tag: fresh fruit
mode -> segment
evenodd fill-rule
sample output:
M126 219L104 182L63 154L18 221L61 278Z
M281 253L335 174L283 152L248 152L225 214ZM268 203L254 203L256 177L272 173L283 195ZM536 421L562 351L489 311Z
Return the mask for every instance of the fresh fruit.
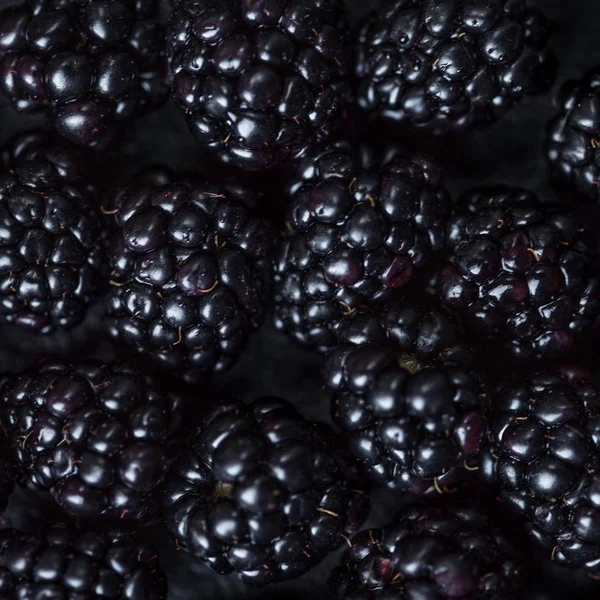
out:
M59 133L74 143L90 146L104 146L114 138L120 126L138 116L147 108L163 103L168 94L168 84L164 32L158 24L148 18L155 12L157 1L115 0L80 0L76 2L40 0L29 0L0 11L0 94L5 96L17 111L45 110Z
M385 302L416 277L435 252L443 247L446 221L449 211L449 200L439 170L428 161L418 158L407 158L397 151L386 153L378 160L368 148L351 149L347 143L333 144L302 160L289 188L290 200L287 210L287 231L282 234L274 252L275 325L302 344L325 351L335 343L335 331L343 318L357 309Z
M368 17L359 31L355 65L357 104L373 117L383 117L411 127L423 127L435 133L465 130L492 121L527 95L546 91L555 78L556 58L547 46L550 29L544 16L539 10L529 7L525 0L494 0L486 2L435 0L392 0Z
M162 179L147 176L119 190L104 210L112 219L113 229L108 245L112 288L108 295L106 312L109 335L127 349L187 382L201 382L214 371L228 367L238 355L249 331L258 327L265 310L267 268L263 263L272 243L271 227L255 215L246 203L252 199L240 188L213 184L206 181L170 177L165 173Z
M166 487L167 523L179 545L208 563L216 571L223 574L236 571L247 584L260 585L298 577L343 543L348 533L359 528L367 516L369 505L368 495L352 479L355 474L353 465L338 448L331 432L324 427L305 421L288 402L265 396L246 406L236 402L224 403L209 414L193 440L189 452L176 463Z
M125 365L90 362L73 365L56 362L46 362L39 367L17 375L6 376L0 385L1 421L7 433L10 458L16 463L20 479L35 487L50 491L58 505L69 514L77 518L110 520L149 519L156 513L156 494L166 474L170 461L174 435L184 422L184 403L182 398L165 393L153 378Z
M339 27L343 3L338 0L203 0L178 0L169 21L168 36L173 77L173 96L185 114L190 130L202 145L220 154L223 159L245 169L258 170L280 165L304 152L316 138L323 137L340 111L351 61L344 28Z

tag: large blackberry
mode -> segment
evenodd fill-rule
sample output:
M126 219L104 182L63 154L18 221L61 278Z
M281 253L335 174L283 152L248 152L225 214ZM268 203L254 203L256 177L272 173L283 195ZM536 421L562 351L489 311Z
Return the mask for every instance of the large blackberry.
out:
M596 68L579 81L569 81L562 88L559 100L561 112L550 124L547 152L551 167L552 174L558 179L569 184L579 193L600 203L600 119L600 68Z
M515 600L525 578L522 562L503 534L480 512L474 508L454 507L413 506L402 511L393 524L385 528L359 532L348 544L343 566L334 570L329 580L330 587L341 600L376 600L408 598L418 600L466 599L473 600Z
M344 96L345 78L350 68L350 60L344 32L338 26L342 11L342 2L337 0L178 0L170 21L168 37L170 46L174 97L185 113L191 131L202 144L218 153L226 160L246 169L256 170L275 166L300 154L318 137L322 136L339 110Z
M540 201L533 193L522 189L498 186L472 190L464 195L448 224L447 243L449 255L437 269L432 281L432 293L449 308L457 312L476 335L502 341L510 352L520 356L555 356L565 353L577 337L590 335L600 322L600 294L599 259L596 241L576 220L567 209Z
M92 146L104 145L114 137L118 122L126 122L139 115L145 108L162 102L168 95L164 34L161 27L148 19L156 7L156 0L140 2L136 0L28 0L0 12L0 91L19 111L46 110L58 131L72 142Z
M587 569L596 574L600 574L600 415L600 389L591 376L580 368L568 367L556 372L544 371L501 384L494 394L490 416L490 442L482 449L480 474L487 483L496 487L504 504L526 521L526 528L533 538L547 550L547 556L564 565Z
M335 343L335 331L341 319L358 308L383 303L415 277L435 251L443 246L445 225L449 210L449 201L439 170L425 160L406 158L397 152L385 155L377 161L371 152L364 148L354 151L346 144L335 144L303 160L290 186L291 199L287 209L288 231L279 239L274 256L274 289L276 325L301 343L324 351Z
M250 330L258 326L265 310L265 278L267 274L262 262L270 247L272 239L270 225L255 216L245 202L250 200L240 188L213 185L203 180L172 179L166 174L162 180L142 179L117 192L106 212L114 216L114 230L109 245L112 289L107 299L107 322L112 338L189 382L198 382L212 372L229 366L237 356Z
M56 329L72 328L82 321L90 304L103 292L106 279L106 261L102 245L102 233L95 195L89 184L87 172L78 152L66 146L49 142L43 134L33 133L19 138L2 152L0 171L0 236L2 240L0 253L0 321L19 325L37 332L46 333Z
M260 585L297 577L342 543L348 532L358 529L366 518L369 506L368 497L353 480L354 469L342 452L338 450L332 433L324 427L306 422L288 402L265 396L246 406L239 403L224 403L208 415L193 442L190 451L176 463L166 486L167 523L177 542L222 574L236 571L245 582Z
M115 600L165 600L167 587L165 576L160 569L158 555L152 547L136 540L130 535L119 532L79 531L56 525L46 530L32 535L9 529L0 530L0 597L7 599L53 599L92 600L108 598Z
M495 0L484 2L474 2L466 0L392 0L366 20L359 33L355 65L357 81L357 100L360 107L372 114L415 127L425 127L436 133L452 130L464 130L493 120L528 94L538 93L547 89L554 79L556 68L554 54L548 50L549 27L542 12L528 7L525 0Z
M181 398L166 394L153 379L125 365L88 362L77 365L47 362L39 368L20 374L5 377L0 386L1 420L9 439L9 454L17 464L20 478L35 487L49 490L60 507L77 518L128 519L149 518L156 507L155 494L167 471L174 432L182 426L184 406Z

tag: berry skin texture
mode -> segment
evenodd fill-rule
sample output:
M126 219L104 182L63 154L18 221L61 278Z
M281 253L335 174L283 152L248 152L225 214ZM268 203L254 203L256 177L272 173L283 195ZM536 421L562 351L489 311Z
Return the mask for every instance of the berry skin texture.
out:
M132 536L119 532L75 531L55 524L47 530L32 535L9 529L0 530L0 596L7 599L52 598L60 599L95 600L107 598L114 600L165 600L167 588L166 579L159 566L159 560L156 551L148 545L135 541Z
M170 18L168 32L174 98L185 114L191 132L202 145L218 153L225 161L247 170L261 170L279 165L301 154L318 138L323 137L340 111L351 61L344 30L338 27L342 13L342 2L335 0L179 0Z
M263 264L272 244L271 228L266 222L254 215L248 204L252 199L240 187L217 186L202 180L173 179L166 175L161 181L140 180L118 191L106 212L113 218L113 233L108 247L112 287L106 302L106 322L112 339L163 369L190 383L203 381L214 371L222 370L231 365L239 353L250 331L258 327L264 314L267 270Z
M343 544L349 532L356 531L366 519L369 508L368 496L355 480L354 466L338 448L330 430L304 420L288 402L265 396L246 406L234 402L222 404L206 417L188 452L174 466L171 477L166 485L167 525L179 544L222 574L236 572L245 583L258 586L298 577L315 565L329 552Z
M88 362L77 365L47 362L38 369L5 377L0 387L0 401L2 405L2 423L8 434L9 454L16 464L20 479L34 487L50 491L58 505L71 516L84 519L113 520L150 519L156 507L156 493L165 476L169 465L174 433L184 422L184 403L182 398L166 394L152 378L125 365Z
M519 559L502 533L494 527L484 515L473 508L422 506L413 506L401 512L394 523L382 529L363 531L354 536L344 557L344 566L333 569L328 584L339 600L394 600L402 598L429 600L512 600L519 597L525 574Z
M600 68L596 68L579 81L569 81L562 87L559 99L561 112L550 122L547 150L552 175L559 181L591 200L600 203L600 188L598 184L600 177L600 95Z
M485 445L480 455L480 474L485 482L498 490L500 500L525 522L527 532L545 551L546 556L564 566L584 569L596 575L600 574L600 419L600 389L591 375L581 368L567 366L556 372L544 371L501 384L494 394L489 418L491 443Z
M89 184L85 166L77 151L72 148L46 140L43 134L33 133L22 136L3 150L0 162L0 236L2 240L0 251L0 322L15 324L38 333L50 333L60 329L71 329L83 321L89 307L104 291L107 269L100 214L96 207L96 195Z
M431 286L433 296L462 318L473 334L503 344L508 352L519 357L556 357L567 353L576 340L593 334L600 322L600 279L598 275L599 258L595 240L576 220L566 208L542 202L531 191L503 186L474 189L463 196L448 224L447 243L448 255L436 269Z
M367 149L352 150L346 143L331 145L302 161L290 186L290 200L287 210L287 231L282 234L275 248L273 264L275 325L301 344L324 352L335 343L335 332L341 320L356 309L382 304L415 278L435 252L443 248L445 227L450 204L439 170L429 162L418 158L407 158L398 152L387 153L379 160Z
M372 116L383 117L411 127L423 127L434 133L466 130L493 121L527 95L545 91L555 78L556 58L547 47L550 29L541 11L527 7L525 0L495 0L484 2L474 2L466 0L393 0L368 18L359 31L355 59L356 92L358 105Z
M0 93L9 100L14 109L21 111L45 110L57 131L72 143L101 148L114 139L121 124L139 116L145 109L162 103L168 95L168 85L164 33L161 27L148 19L156 7L155 1L139 3L134 0L85 0L74 2L58 0L31 0L0 11Z

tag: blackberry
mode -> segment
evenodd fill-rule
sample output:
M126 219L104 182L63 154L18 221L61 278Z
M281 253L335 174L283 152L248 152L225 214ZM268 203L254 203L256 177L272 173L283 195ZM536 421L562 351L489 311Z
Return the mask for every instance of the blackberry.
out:
M148 19L156 7L156 1L116 0L80 0L73 2L62 0L29 0L0 11L0 94L5 96L17 111L46 110L57 131L72 142L88 146L103 146L113 139L120 124L139 116L145 108L164 102L168 94L168 85L164 33L159 25Z
M537 356L554 357L566 353L577 338L591 335L599 323L600 297L599 259L596 242L566 208L542 202L531 191L503 186L474 189L464 195L448 224L447 243L449 253L436 270L431 286L433 294L449 308L461 315L473 333L504 344L511 353L521 357Z
M168 42L170 48L174 98L185 113L189 128L201 144L220 154L223 159L245 169L258 170L276 166L301 154L316 139L326 135L331 123L339 112L345 95L346 79L351 66L345 31L340 21L343 7L341 0L203 0L178 0L169 21Z
M164 600L166 596L166 579L159 566L158 555L153 548L136 540L130 535L119 532L79 531L56 525L36 534L26 534L13 529L0 530L0 597L5 598L58 598L88 600L100 598L110 598L116 600Z
M36 488L49 490L60 507L74 517L89 519L149 519L155 509L157 489L166 475L175 434L183 422L184 403L180 397L165 393L155 380L126 365L90 362L75 365L53 362L43 363L39 368L4 378L0 386L1 419L8 436L9 455L16 462L20 479Z
M558 180L569 185L580 194L600 203L599 179L600 167L600 152L598 148L600 142L600 68L596 68L579 81L569 81L562 88L559 99L560 112L550 124L547 151L552 173Z
M166 486L167 522L172 534L185 549L207 562L216 571L222 574L236 571L245 583L262 585L300 576L343 541L348 532L358 529L366 518L369 506L368 497L352 479L355 474L354 467L337 447L330 431L324 427L306 422L288 402L265 396L247 406L232 402L222 404L206 417L188 452L175 465Z
M212 184L204 180L172 179L165 173L162 179L143 178L119 191L112 200L108 213L114 215L114 225L109 248L112 288L107 298L106 319L110 335L124 346L188 382L202 381L213 371L227 368L238 355L249 331L257 327L263 317L267 269L262 265L272 242L271 227L263 220L254 216L248 203L253 199L240 188Z
M365 147L355 151L343 143L332 145L304 159L290 185L290 202L287 208L288 230L277 243L274 256L275 325L289 334L299 343L325 351L335 343L335 331L343 317L359 308L384 303L415 277L435 252L443 247L445 222L449 212L449 200L439 169L421 158L408 159L397 151L386 153L379 159Z
M329 585L341 600L378 600L402 598L427 599L511 600L517 597L525 579L522 561L506 538L483 513L474 508L456 507L413 506L401 512L394 523L384 528L359 532L350 542L344 558L344 566L336 568L330 576Z
M2 239L0 254L0 322L15 324L40 333L49 333L58 329L70 329L82 321L89 307L103 292L106 274L106 258L103 250L100 214L96 207L96 196L89 182L87 170L78 152L67 146L51 142L42 133L32 133L19 138L2 152L0 171L0 235Z
M490 442L484 447L480 456L480 473L485 482L495 487L503 504L524 520L529 534L546 551L546 555L562 565L585 569L600 575L600 424L600 389L590 374L580 367L564 367L555 371L544 370L529 376L506 381L495 391L489 416Z
M489 2L422 0L393 0L367 18L359 31L355 65L357 104L372 115L396 121L404 125L426 128L432 132L461 131L492 121L527 95L545 91L555 79L556 58L547 46L550 30L544 15L538 10L528 7L525 0L493 0Z

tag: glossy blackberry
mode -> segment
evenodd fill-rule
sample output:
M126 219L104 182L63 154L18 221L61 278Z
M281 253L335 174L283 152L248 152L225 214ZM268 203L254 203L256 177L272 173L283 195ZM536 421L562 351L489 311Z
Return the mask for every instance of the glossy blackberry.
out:
M600 152L598 148L600 144L600 68L596 68L579 81L569 81L563 86L559 98L560 112L550 124L547 152L550 163L552 175L562 182L570 186L580 194L600 203L599 179L600 175Z
M166 596L166 578L160 569L158 555L153 548L124 533L70 530L62 526L56 525L44 531L29 535L10 528L0 531L0 597L5 598L95 600L101 598L110 598L114 600L164 600Z
M154 379L125 365L88 362L77 365L47 362L37 369L6 377L0 385L1 419L9 439L9 454L16 462L21 480L35 487L50 491L61 508L74 517L90 519L148 519L156 510L156 493L165 476L170 460L170 447L177 429L182 428L184 407L182 399L164 392Z
M0 162L0 235L2 240L0 252L0 322L16 324L39 333L48 333L58 329L70 329L82 321L90 305L105 290L106 262L102 241L102 232L100 214L96 206L96 195L89 184L88 173L78 152L69 147L47 141L43 134L32 133L18 138L13 145L4 149Z
M332 121L340 111L351 63L344 28L339 26L343 3L338 0L179 0L169 22L168 41L170 47L174 98L185 113L189 128L199 142L220 154L223 159L245 169L256 170L276 166L300 154L317 138L325 135Z
M543 371L502 384L494 393L490 415L490 442L482 449L480 473L485 482L496 487L501 501L525 521L527 531L546 551L548 556L562 565L586 569L600 575L600 433L600 389L590 374L578 367L568 367L556 372Z
M474 334L504 344L510 352L521 357L537 356L550 357L561 355L570 349L577 338L591 335L599 323L600 297L599 258L595 240L567 209L540 201L533 193L523 189L499 186L472 190L464 195L448 224L447 243L449 254L437 269L432 281L432 293L447 306L461 316Z
M335 332L342 318L358 308L384 303L415 277L435 252L443 246L446 220L449 213L449 201L439 170L429 162L418 158L410 159L397 152L384 155L379 161L367 150L354 151L346 144L335 144L303 160L290 185L291 198L287 210L287 230L277 243L273 261L274 277L275 323L300 343L325 352L335 341Z
M153 13L156 6L155 0L140 2L133 0L29 0L0 11L0 94L5 96L17 111L46 110L52 122L61 135L76 143L89 146L101 146L113 139L120 125L138 116L147 108L166 100L168 89L164 34L161 27L147 18Z
M525 579L522 561L503 534L489 520L484 514L473 508L453 507L414 506L404 510L399 514L394 523L382 529L374 529L360 532L350 542L344 558L344 566L336 568L330 576L329 585L338 598L346 600L388 600L404 598L424 600L461 599L478 600L512 600L517 597Z
M159 180L144 178L119 191L105 210L114 220L114 230L108 246L112 288L107 299L107 323L110 335L117 341L160 367L189 382L203 381L211 372L228 367L238 355L250 331L259 325L265 309L266 268L262 264L272 242L270 225L255 216L247 204L251 199L242 189L211 184L204 180L166 179Z
M176 463L166 487L167 523L178 543L222 574L236 572L247 584L262 585L300 576L332 550L342 544L348 533L359 528L366 518L369 506L368 495L352 480L355 474L353 466L338 448L331 432L324 427L306 422L288 402L265 396L247 406L237 403L224 403L208 415L191 445L191 450Z
M373 116L379 116L414 127L424 127L436 133L465 130L492 121L527 95L545 91L554 79L557 64L554 55L547 47L550 30L544 15L538 10L528 6L526 0L494 0L486 2L435 0L393 0L368 18L359 31L355 65L358 105Z

